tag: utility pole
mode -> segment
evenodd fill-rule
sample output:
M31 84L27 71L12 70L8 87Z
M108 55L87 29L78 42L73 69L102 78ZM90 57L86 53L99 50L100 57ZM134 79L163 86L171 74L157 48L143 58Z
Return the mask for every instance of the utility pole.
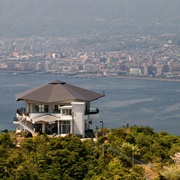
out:
M74 136L74 112L72 112L72 136Z
M99 121L102 123L102 129L103 127L103 121Z

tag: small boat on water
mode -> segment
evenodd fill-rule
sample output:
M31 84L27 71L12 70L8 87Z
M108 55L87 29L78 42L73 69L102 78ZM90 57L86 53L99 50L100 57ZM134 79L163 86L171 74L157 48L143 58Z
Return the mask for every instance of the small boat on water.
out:
M19 74L15 72L14 71L13 75L16 76Z

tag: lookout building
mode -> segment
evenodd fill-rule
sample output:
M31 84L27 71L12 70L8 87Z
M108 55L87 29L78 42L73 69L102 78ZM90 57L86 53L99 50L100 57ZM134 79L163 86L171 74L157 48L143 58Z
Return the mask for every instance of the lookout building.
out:
M91 125L93 119L99 117L99 109L94 107L90 107L90 102L98 99L104 96L104 95L75 86L58 80L49 83L33 89L20 93L16 95L16 101L25 100L26 108L17 109L16 116L13 121L16 126L16 130L20 129L20 127L30 132L33 136L37 133L45 133L50 135L54 134L61 135L65 135L69 133L83 137L87 137L87 133L92 132Z

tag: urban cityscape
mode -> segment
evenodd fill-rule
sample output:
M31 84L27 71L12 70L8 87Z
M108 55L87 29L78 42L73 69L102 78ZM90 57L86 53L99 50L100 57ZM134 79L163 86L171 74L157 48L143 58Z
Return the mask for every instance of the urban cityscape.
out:
M0 39L0 70L11 72L15 75L19 73L27 73L31 72L42 73L56 73L84 77L93 78L97 76L111 76L115 77L122 76L154 78L163 78L180 79L180 42L175 34L163 34L155 36L120 36L103 37L97 34L93 35L60 37L55 38L49 37L41 37L35 36L23 38L18 38Z

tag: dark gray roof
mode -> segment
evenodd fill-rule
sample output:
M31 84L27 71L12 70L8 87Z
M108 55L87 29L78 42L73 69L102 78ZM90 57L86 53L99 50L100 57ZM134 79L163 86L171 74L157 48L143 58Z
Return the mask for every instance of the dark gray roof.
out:
M88 90L69 84L68 83L57 80L54 81L39 87L17 94L16 95L16 99L17 101L22 100L26 100L40 102L48 103L57 102L70 101L77 100L88 101L92 101L100 98L104 96L105 95L101 94Z

